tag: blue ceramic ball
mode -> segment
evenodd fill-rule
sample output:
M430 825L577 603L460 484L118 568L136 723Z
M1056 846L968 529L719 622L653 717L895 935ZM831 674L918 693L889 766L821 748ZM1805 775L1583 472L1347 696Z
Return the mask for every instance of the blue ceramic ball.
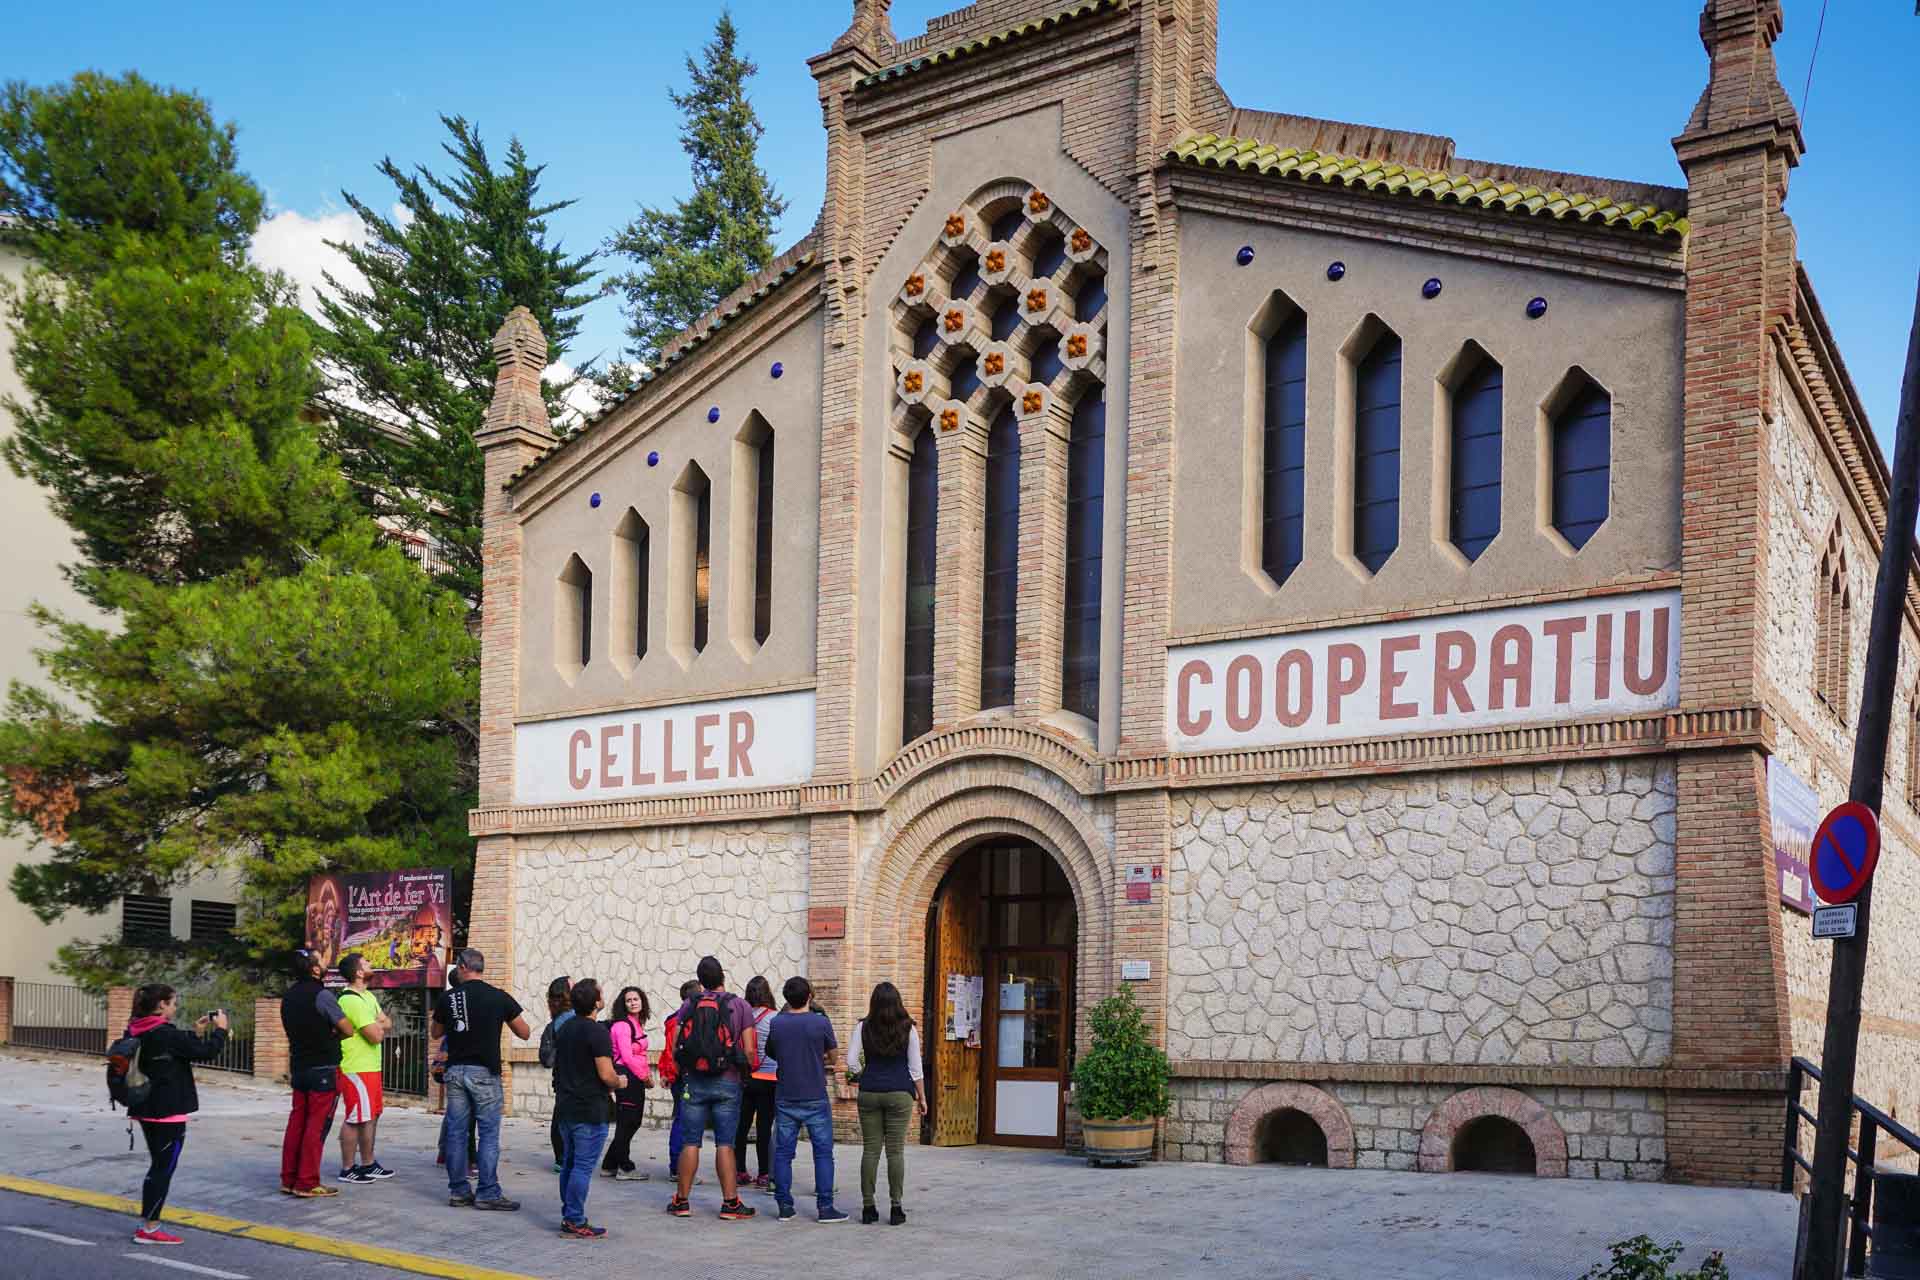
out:
M1442 290L1442 282L1438 277L1430 278L1423 284L1421 292L1423 297L1430 300L1438 296Z
M771 367L770 374L772 378L777 379L782 378L784 371L783 363L775 362Z
M591 494L589 501L590 507L597 508L601 505L601 497L600 493L596 492Z
M650 451L647 456L647 466L654 467L658 465L660 458L658 451Z
M1236 262L1243 267L1251 264L1255 257L1255 251L1251 245L1244 245L1236 252Z
M1544 297L1536 296L1526 304L1525 313L1529 319L1539 319L1547 312L1548 304Z
M1326 275L1329 281L1337 282L1344 278L1346 267L1343 261L1334 261L1327 266Z
M718 423L721 416L721 411L718 406L714 406L709 409L707 416L709 423Z

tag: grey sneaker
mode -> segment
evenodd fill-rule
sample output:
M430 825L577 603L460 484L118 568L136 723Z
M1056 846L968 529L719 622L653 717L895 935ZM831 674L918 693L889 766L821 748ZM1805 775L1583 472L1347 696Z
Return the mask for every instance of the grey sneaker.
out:
M521 1207L520 1202L503 1197L492 1199L473 1199L472 1207L479 1210L500 1211L518 1211Z
M621 1170L614 1174L615 1181L643 1182L650 1180L650 1174L636 1169L631 1170Z
M471 1207L475 1205L475 1197L470 1194L465 1195L453 1194L449 1196L448 1203L450 1207Z

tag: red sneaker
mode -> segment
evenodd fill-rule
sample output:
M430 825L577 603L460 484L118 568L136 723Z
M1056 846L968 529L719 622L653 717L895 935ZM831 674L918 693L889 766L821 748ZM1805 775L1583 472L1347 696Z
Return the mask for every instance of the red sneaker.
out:
M142 1245L175 1246L184 1244L184 1240L159 1228L143 1228L136 1230L133 1239L135 1244Z

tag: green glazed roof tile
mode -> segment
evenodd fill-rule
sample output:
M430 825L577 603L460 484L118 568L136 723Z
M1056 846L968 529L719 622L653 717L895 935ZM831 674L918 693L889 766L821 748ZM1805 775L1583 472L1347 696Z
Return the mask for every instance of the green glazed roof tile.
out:
M1054 13L985 35L976 37L932 53L924 53L871 74L855 82L855 91L865 90L912 74L919 71L943 65L1006 43L1041 33L1077 19L1129 8L1131 0L1081 0Z
M1643 203L1623 203L1605 195L1540 189L1488 176L1412 168L1395 163L1346 157L1213 134L1195 134L1185 137L1166 153L1168 159L1198 166L1233 170L1302 181L1310 180L1384 194L1428 198L1465 207L1522 214L1684 238L1690 225L1679 212Z

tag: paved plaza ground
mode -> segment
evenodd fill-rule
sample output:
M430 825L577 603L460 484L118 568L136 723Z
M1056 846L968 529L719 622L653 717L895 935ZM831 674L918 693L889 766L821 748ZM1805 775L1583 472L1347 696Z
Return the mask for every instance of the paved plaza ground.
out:
M285 1094L250 1079L200 1072L201 1113L189 1131L172 1205L529 1277L579 1277L585 1268L714 1280L990 1277L1255 1277L1284 1280L1571 1280L1605 1257L1606 1243L1639 1232L1686 1241L1689 1261L1720 1248L1741 1280L1784 1280L1790 1269L1796 1205L1778 1193L1506 1177L1177 1164L1099 1171L1059 1154L987 1148L909 1148L908 1226L823 1226L811 1221L811 1163L804 1145L796 1172L804 1214L787 1225L773 1222L771 1197L749 1195L762 1217L749 1223L719 1223L711 1169L688 1221L665 1216L664 1132L643 1131L635 1146L649 1183L594 1183L589 1215L611 1231L599 1244L558 1238L558 1200L544 1123L509 1118L503 1135L502 1185L526 1207L516 1216L451 1209L433 1155L438 1116L397 1108L381 1121L379 1156L401 1176L321 1201L293 1201L276 1193ZM95 1059L0 1052L0 1175L136 1198L147 1161L143 1145L129 1153L123 1113L108 1114L101 1066ZM195 1232L188 1246L165 1255L240 1276L387 1275L281 1250L287 1265L265 1271L258 1243ZM46 1200L0 1192L0 1222L60 1234L71 1210ZM840 1203L858 1215L858 1148L840 1148ZM328 1177L337 1169L337 1147L329 1140ZM245 1245L244 1258L220 1250Z

